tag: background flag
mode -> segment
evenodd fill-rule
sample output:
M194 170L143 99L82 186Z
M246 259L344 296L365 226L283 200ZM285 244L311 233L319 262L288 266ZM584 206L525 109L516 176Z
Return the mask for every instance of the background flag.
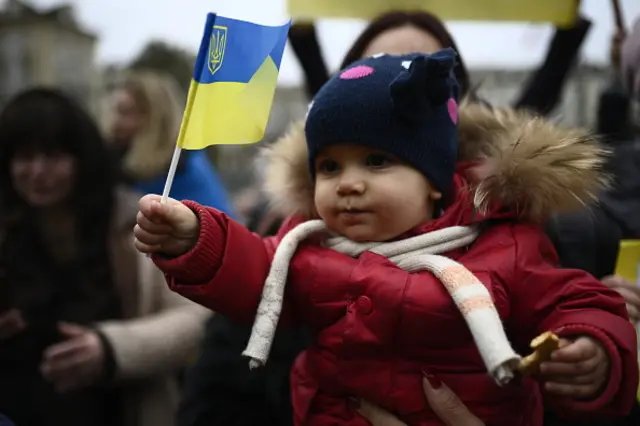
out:
M423 10L428 11L445 20L504 21L551 22L559 26L567 26L573 24L577 16L577 0L545 0L525 1L503 0L347 0L288 0L288 8L291 16L298 19L311 20L325 17L338 18L360 18L369 20L382 13L392 10Z

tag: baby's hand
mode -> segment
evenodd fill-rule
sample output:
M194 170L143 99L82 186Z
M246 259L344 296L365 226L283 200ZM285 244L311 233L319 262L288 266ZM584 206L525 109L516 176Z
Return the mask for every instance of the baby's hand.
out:
M161 197L157 195L145 195L139 202L139 211L137 215L137 224L134 229L135 245L138 250L143 253L161 253L173 256L179 256L188 252L195 246L199 235L199 221L197 215L185 205L173 199L169 199L166 204L160 204Z
M582 336L572 341L561 339L560 348L552 353L551 361L543 363L540 369L545 381L545 389L549 392L557 395L579 399L586 399L596 397L601 390L608 377L609 369L609 359L605 350L599 342L591 337Z

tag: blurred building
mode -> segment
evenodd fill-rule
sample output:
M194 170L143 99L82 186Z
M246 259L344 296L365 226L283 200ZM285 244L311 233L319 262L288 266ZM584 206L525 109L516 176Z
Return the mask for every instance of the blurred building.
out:
M611 81L612 75L611 69L607 68L581 64L571 74L565 86L560 103L551 114L557 120L564 125L595 128L596 120L597 106L600 94ZM479 94L493 104L504 106L510 105L517 97L531 75L531 71L471 70L472 82L479 87Z
M75 18L73 7L69 5L62 5L44 10L37 9L24 0L5 0L0 9L0 105L17 92L33 85L41 85L58 87L80 100L88 106L93 106L96 81L94 68L97 39L95 35L82 28Z

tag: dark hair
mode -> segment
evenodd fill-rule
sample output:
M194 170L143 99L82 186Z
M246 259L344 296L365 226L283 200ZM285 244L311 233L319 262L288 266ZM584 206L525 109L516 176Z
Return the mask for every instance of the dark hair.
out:
M467 70L462 59L458 48L453 38L441 20L433 14L423 11L392 11L379 16L369 23L369 24L356 40L344 58L341 67L343 69L352 63L362 58L363 55L370 43L383 32L408 25L416 27L432 35L439 41L443 48L451 47L458 53L457 64L454 69L454 73L460 86L461 97L463 97L469 92L470 78Z
M23 211L28 208L15 191L10 177L10 163L18 151L28 150L38 152L65 152L71 154L76 160L76 173L75 186L71 195L71 201L80 226L88 229L78 229L82 232L94 229L101 219L110 215L113 204L115 184L113 169L106 144L95 122L79 104L66 95L56 90L44 88L34 88L23 92L12 98L0 114L0 201L2 205L3 213L19 211Z
M70 213L74 216L75 222L79 257L72 262L78 267L84 282L93 287L111 282L108 244L111 221L115 204L115 183L113 169L106 145L95 122L83 108L71 98L56 90L43 88L34 88L20 93L10 100L0 115L0 228L6 232L4 241L0 242L3 262L11 260L16 268L23 270L33 269L33 262L40 263L41 259L35 258L34 249L39 243L33 240L35 229L33 222L33 209L16 193L10 173L12 159L21 151L50 153L55 152L64 152L74 156L76 167L75 181L70 200Z

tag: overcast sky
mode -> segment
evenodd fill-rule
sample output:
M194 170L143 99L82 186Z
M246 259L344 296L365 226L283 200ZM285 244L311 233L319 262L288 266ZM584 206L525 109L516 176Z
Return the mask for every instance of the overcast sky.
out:
M137 54L148 40L154 38L161 39L197 51L207 11L215 11L230 16L269 23L282 22L285 18L285 0L69 0L64 3L73 3L81 24L101 37L97 59L102 63L128 61ZM528 68L542 59L552 31L549 25L450 22L449 26L468 65L473 68L486 67L507 69ZM613 28L613 18L609 0L582 0L582 12L594 22L582 55L590 63L600 64L607 62L609 43ZM362 28L365 23L349 20L323 20L318 26L325 57L331 68L337 67L350 44ZM286 50L281 70L280 83L286 85L297 84L300 80L300 70L292 51ZM634 17L640 16L640 0L621 0L628 26ZM49 6L62 3L58 0L32 0L31 3L40 6Z

